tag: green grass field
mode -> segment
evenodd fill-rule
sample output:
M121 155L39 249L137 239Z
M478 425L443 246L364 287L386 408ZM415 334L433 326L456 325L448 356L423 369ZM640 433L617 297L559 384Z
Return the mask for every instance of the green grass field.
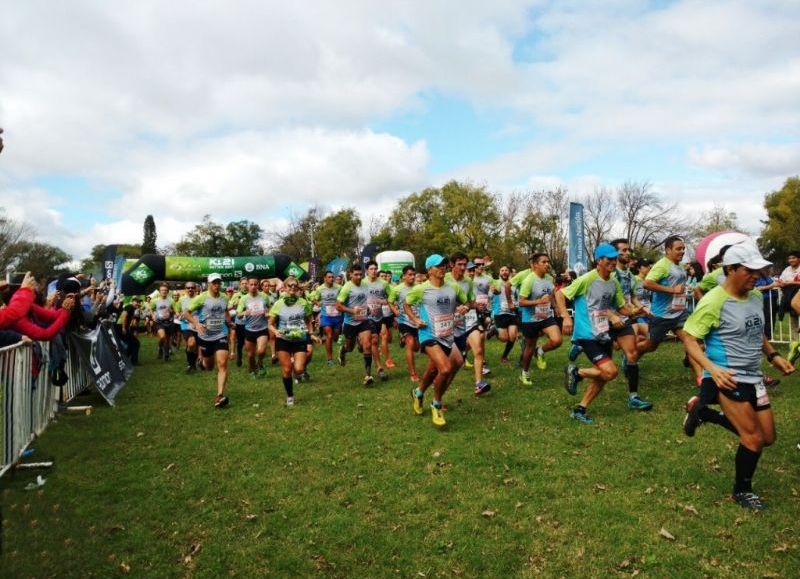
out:
M287 410L277 367L269 367L267 378L252 382L243 369L233 368L230 383L231 406L222 412L212 407L214 376L206 373L185 376L183 351L168 364L155 360L155 341L143 341L143 362L112 409L95 394L76 401L96 405L92 415L62 415L36 443L35 460L56 460L40 490L24 491L37 473L15 472L0 479L0 498L4 520L0 577L106 577L124 574L159 577L282 576L387 577L487 577L516 576L797 577L800 572L800 464L797 377L787 378L771 395L778 427L778 442L764 453L753 485L770 507L761 514L747 512L729 500L737 439L713 425L702 426L693 440L682 434L683 405L694 389L676 344L668 344L642 362L642 394L656 404L652 413L633 413L626 408L624 382L616 380L589 410L597 425L584 426L568 418L575 399L566 394L561 383L566 347L550 355L547 371L532 370L535 387L519 386L515 365L500 366L498 342L489 342L493 390L486 398L473 398L471 372L464 368L446 397L448 429L440 433L426 416L412 416L406 371L396 368L389 383L363 388L359 356L350 355L347 367L326 367L320 350L310 369L313 381L296 387L297 405ZM394 358L403 366L395 343Z

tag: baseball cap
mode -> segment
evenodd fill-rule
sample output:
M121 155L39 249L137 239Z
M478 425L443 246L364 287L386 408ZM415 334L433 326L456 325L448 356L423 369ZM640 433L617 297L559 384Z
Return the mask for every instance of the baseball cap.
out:
M210 273L208 277L208 283L210 283L216 281L220 281L222 280L222 276L218 273Z
M475 269L476 265L474 262L470 261L469 261L466 266L467 271L468 270Z
M765 259L753 244L745 243L741 243L732 246L726 252L723 259L723 265L733 265L740 264L750 269L758 270L773 264Z
M425 264L426 269L433 267L441 266L447 262L447 259L443 256L439 254L432 254L426 259Z
M600 243L596 248L594 252L594 259L597 260L603 258L614 259L618 257L618 252L614 246L610 244L606 243Z

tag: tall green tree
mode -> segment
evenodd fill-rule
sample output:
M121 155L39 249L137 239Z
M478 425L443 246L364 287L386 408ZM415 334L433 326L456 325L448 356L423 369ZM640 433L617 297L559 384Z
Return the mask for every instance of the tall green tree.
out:
M228 223L225 228L225 235L221 248L224 256L242 256L263 255L264 251L262 244L264 233L263 229L255 223L247 220L242 220Z
M31 271L36 278L45 279L66 271L72 257L61 249L55 246L46 243L33 241L25 241L16 244L15 251L19 259L17 271Z
M776 264L785 262L789 252L796 251L800 248L800 197L800 177L796 176L787 179L781 189L769 193L765 196L764 205L767 212L767 216L759 241L766 255Z
M376 236L382 244L389 245L384 249L404 249L412 252L419 259L433 252L450 253L459 250L471 255L485 255L497 246L503 226L503 222L498 197L487 191L486 186L451 181L440 188L428 188L418 193L413 193L399 201L386 223Z
M34 238L34 233L31 227L27 224L10 217L6 213L4 208L0 207L0 271L5 272L6 268L17 258L18 249L18 245L23 242L31 242Z
M226 247L226 231L223 226L211 220L210 215L205 215L201 223L197 225L180 240L175 246L176 253L183 256L225 256L224 250Z
M156 254L157 250L156 246L157 238L156 227L154 219L152 215L147 215L145 219L143 228L144 232L141 250L143 255L148 254Z
M715 203L711 210L703 213L695 223L692 232L692 238L699 240L712 233L724 231L737 231L741 229L738 221L738 217L736 213L732 211L728 211L724 205Z
M352 208L345 208L327 215L320 207L316 206L308 209L305 214L292 220L287 230L278 235L274 248L276 252L288 254L301 262L315 256L323 266L336 257L343 257L352 259L358 255L359 241L359 233L362 223L358 212Z

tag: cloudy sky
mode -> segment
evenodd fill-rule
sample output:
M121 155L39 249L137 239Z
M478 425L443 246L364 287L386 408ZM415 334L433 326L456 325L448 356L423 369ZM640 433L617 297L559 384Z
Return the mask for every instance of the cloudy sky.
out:
M315 203L328 208L356 207L365 218L386 213L400 196L456 178L485 184L496 193L563 184L574 197L628 180L646 180L692 215L724 203L752 233L760 229L763 195L800 171L800 1L470 1L202 1L138 2L0 0L0 124L5 130L6 148L0 157L0 202L11 216L31 222L41 237L81 259L95 243L141 242L144 216L154 214L161 244L175 242L208 212L219 222L248 218L273 231Z

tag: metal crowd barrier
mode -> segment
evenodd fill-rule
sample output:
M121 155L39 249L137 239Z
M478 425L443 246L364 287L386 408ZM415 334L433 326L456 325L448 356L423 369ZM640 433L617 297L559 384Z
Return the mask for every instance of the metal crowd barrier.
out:
M67 346L67 356L66 370L68 378L67 382L61 388L60 402L65 405L72 401L75 397L89 387L93 383L93 379L80 362L79 354L73 350L71 346Z
M48 371L49 357L49 344L41 342L41 357L38 376L33 377L33 346L20 343L0 349L0 402L2 406L0 432L2 439L2 454L0 464L0 477L18 461L31 442L42 433L55 414L57 405L56 390L51 384Z

